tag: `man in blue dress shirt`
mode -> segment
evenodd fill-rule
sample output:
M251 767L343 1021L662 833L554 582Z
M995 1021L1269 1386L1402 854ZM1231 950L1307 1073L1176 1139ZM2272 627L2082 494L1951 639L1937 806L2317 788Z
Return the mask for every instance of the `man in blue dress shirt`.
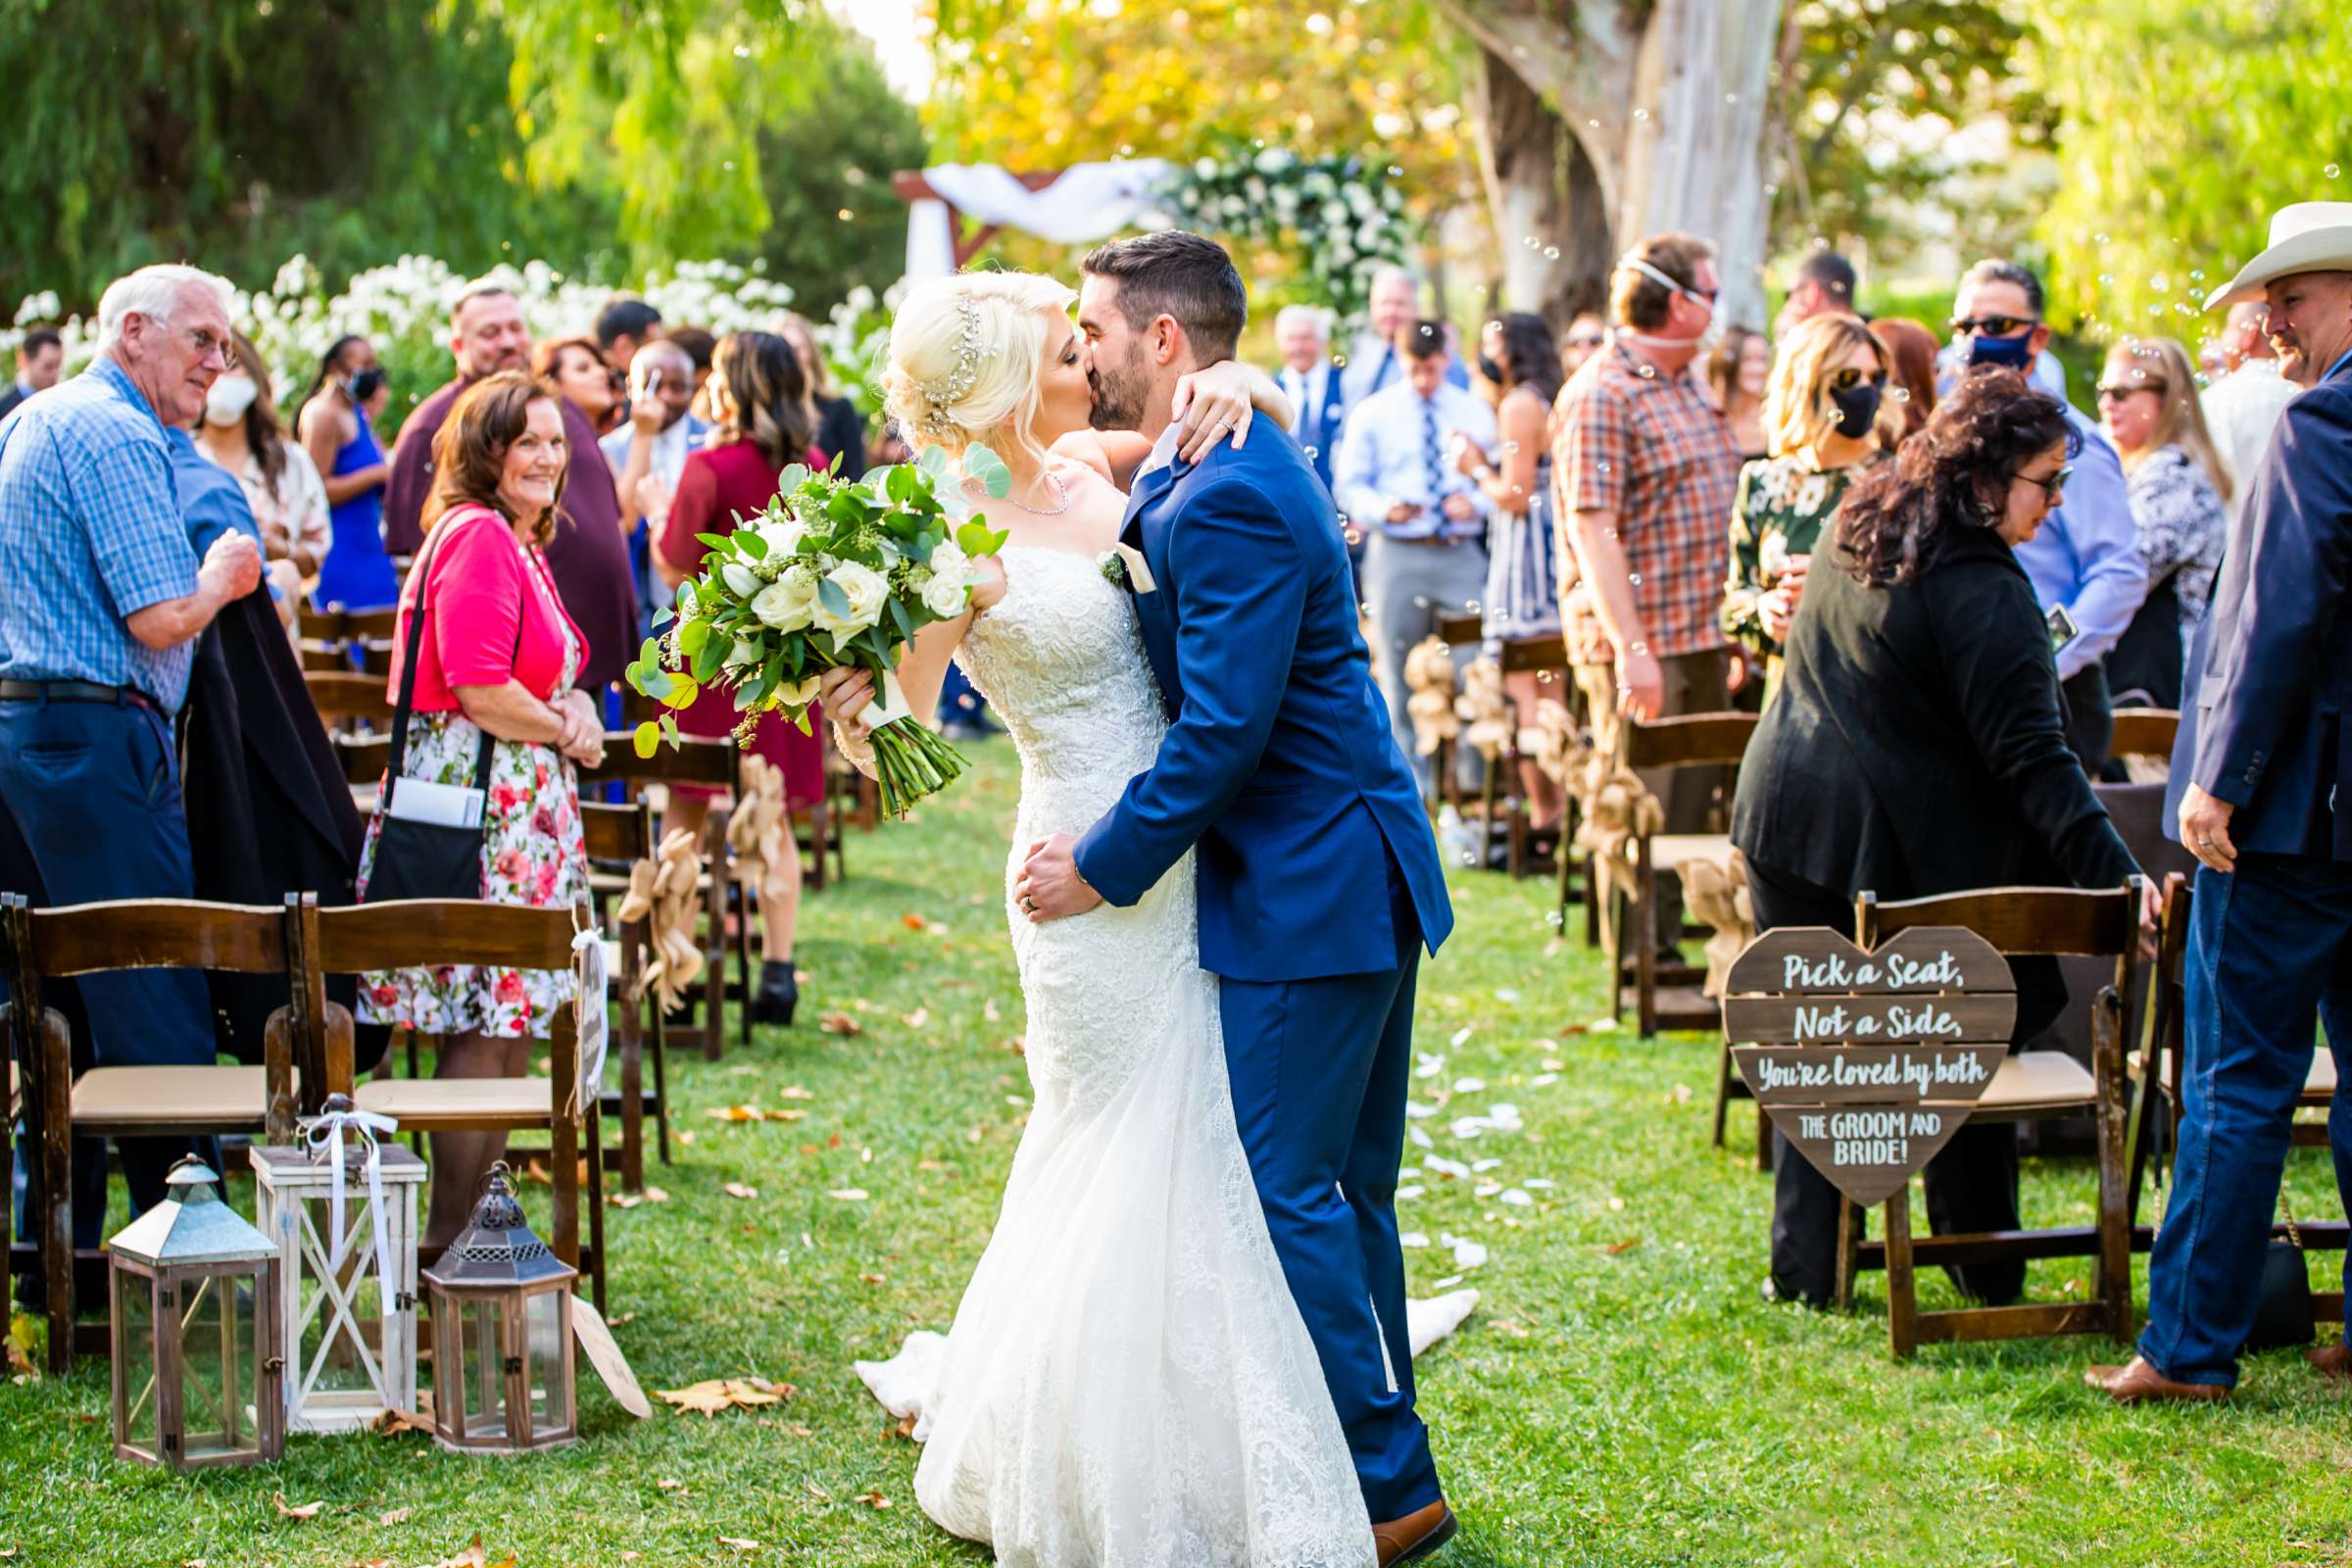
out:
M1484 401L1446 380L1449 356L1441 322L1421 321L1403 333L1405 378L1365 400L1347 418L1335 466L1336 499L1349 527L1365 535L1359 590L1371 622L1371 648L1375 676L1390 707L1394 735L1427 788L1430 764L1415 749L1402 668L1411 648L1432 634L1441 615L1473 614L1486 590L1487 557L1484 541L1490 505L1482 489L1459 471L1454 455L1460 437L1491 451L1496 442L1495 415ZM1475 639L1454 649L1457 671L1479 652Z
M0 888L49 904L192 895L192 874L172 728L192 669L193 641L225 604L250 592L261 579L261 551L249 533L226 526L199 557L181 510L167 426L196 419L231 350L227 284L191 268L159 265L117 280L99 302L99 358L84 373L27 402L0 427ZM93 1064L211 1064L216 1054L204 978L193 971L144 969L53 985L43 999L87 1021L74 1037L75 1071ZM187 1139L124 1140L120 1152L136 1209L163 1199L163 1178ZM103 1213L103 1161L76 1150L76 1245L94 1245Z
M2286 405L2231 529L2209 613L2192 645L2166 804L2180 840L2198 859L2184 970L2185 1030L2175 1186L2149 1260L2147 1321L2129 1366L2093 1368L2089 1380L2119 1401L2222 1399L2236 1384L2239 1353L2253 1326L2294 1110L2310 1074L2318 1026L2324 1022L2339 1084L2352 1080L2352 623L2346 585L2352 573L2352 202L2285 207L2273 220L2270 247L2207 303L2208 311L2267 297L2270 330L2302 392ZM2352 1096L2339 1089L2328 1124L2340 1195L2352 1192ZM2307 1357L2329 1382L2352 1381L2352 1354L2340 1337Z
M2059 398L2081 443L2061 504L2034 538L2015 550L2045 612L2062 611L2074 633L2056 652L2057 665L2068 707L2070 743L2093 776L2106 760L2113 720L2102 660L2130 625L2149 586L2119 458L2096 424L2066 402L2062 388L2043 388ZM2032 377L2049 339L2040 281L2030 270L2010 261L1988 260L1972 267L1961 279L1950 328L1970 367L1992 365L2018 369Z

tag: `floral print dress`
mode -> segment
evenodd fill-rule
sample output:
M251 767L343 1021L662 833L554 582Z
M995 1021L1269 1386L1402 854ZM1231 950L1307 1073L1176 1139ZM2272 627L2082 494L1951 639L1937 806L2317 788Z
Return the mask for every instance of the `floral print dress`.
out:
M538 907L568 907L587 894L588 868L574 764L552 745L495 740L485 820L481 897L489 902ZM359 1019L441 1036L476 1032L502 1038L548 1037L557 1011L572 1000L570 971L449 965L367 973L362 977ZM460 711L413 714L403 775L471 787L482 732ZM559 610L554 618L564 627L564 658L553 701L571 690L580 669L582 648ZM531 590L555 603L553 584L541 552L516 544ZM371 822L363 854L358 883L363 901L375 851L381 816Z
M1730 528L1730 569L1719 619L1722 631L1746 651L1767 661L1768 668L1776 669L1782 649L1765 631L1757 608L1758 597L1775 585L1790 557L1812 556L1851 479L1864 470L1860 467L1825 470L1815 467L1808 454L1796 453L1747 462L1741 469Z

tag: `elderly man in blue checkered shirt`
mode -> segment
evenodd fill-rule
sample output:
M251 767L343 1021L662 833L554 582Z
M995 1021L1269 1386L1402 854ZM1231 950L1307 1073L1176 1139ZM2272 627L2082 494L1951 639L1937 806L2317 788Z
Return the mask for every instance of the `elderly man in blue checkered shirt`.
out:
M176 493L165 426L197 418L231 351L228 285L193 268L157 265L117 280L100 299L98 360L78 377L22 405L0 424L0 889L60 905L114 899L192 896L192 875L172 727L193 665L193 641L223 606L255 589L262 565L252 538L225 533L198 561ZM216 1055L204 977L192 971L132 970L44 992L75 1018L74 1065L210 1064ZM164 1197L163 1176L186 1140L128 1140L120 1149L135 1207L145 1208ZM75 1150L76 1244L94 1245L103 1210L103 1162L96 1148Z

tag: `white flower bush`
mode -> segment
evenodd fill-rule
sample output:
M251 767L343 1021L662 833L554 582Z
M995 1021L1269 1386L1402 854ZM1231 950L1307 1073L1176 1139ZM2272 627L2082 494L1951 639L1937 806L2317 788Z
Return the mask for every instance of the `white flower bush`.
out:
M1177 174L1160 196L1168 216L1182 225L1261 246L1276 246L1298 259L1304 297L1348 318L1359 318L1367 306L1371 275L1381 265L1405 263L1410 247L1401 194L1393 171L1342 157L1304 159L1288 149L1240 142L1221 157L1201 157Z

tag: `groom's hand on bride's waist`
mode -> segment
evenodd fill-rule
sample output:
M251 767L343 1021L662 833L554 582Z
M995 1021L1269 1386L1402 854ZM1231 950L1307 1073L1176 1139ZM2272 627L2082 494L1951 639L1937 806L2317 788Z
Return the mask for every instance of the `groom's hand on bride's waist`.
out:
M1086 912L1102 903L1102 897L1081 876L1074 860L1075 835L1062 832L1033 843L1015 886L1016 903L1035 924Z

